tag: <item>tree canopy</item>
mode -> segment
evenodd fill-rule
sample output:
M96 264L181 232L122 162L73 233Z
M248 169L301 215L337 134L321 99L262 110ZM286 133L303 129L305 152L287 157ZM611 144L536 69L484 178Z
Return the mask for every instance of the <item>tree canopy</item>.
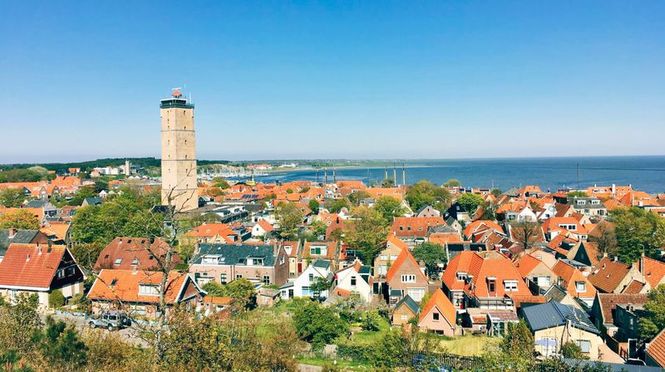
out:
M648 295L648 300L644 306L644 314L639 323L640 335L643 341L647 342L657 335L660 330L665 329L665 285L661 285L653 290Z
M144 194L126 187L120 194L108 198L102 205L84 207L79 209L73 219L71 229L72 242L81 243L98 243L106 245L116 237L121 236L153 237L163 235L163 215L151 212L152 207L159 204L159 196L154 194Z
M439 210L442 211L446 210L450 205L451 197L450 193L445 189L435 185L429 181L425 180L422 180L409 187L406 194L406 199L413 210L417 210L425 206L430 205Z
M16 208L21 206L26 199L26 195L24 194L23 190L18 188L14 189L8 188L0 191L0 205L10 208Z
M7 229L11 228L18 229L23 229L36 230L40 228L40 223L37 217L31 211L19 209L19 210L14 211L0 215L0 229Z
M323 306L315 302L308 300L301 300L296 308L293 317L295 328L299 337L304 340L313 344L313 346L319 348L333 341L339 336L347 333L349 324L340 318L340 317L332 308Z
M618 248L618 256L620 260L626 263L631 263L638 259L643 253L647 256L652 257L656 257L659 249L665 245L665 219L650 211L635 207L629 208L619 208L612 211L610 215L611 220L615 223L615 231Z
M457 199L457 203L467 212L471 215L475 213L478 207L484 204L484 200L482 196L478 194L470 193L464 193Z
M393 221L394 217L402 216L406 211L401 202L397 199L393 197L389 196L383 196L378 198L375 202L374 208L381 214L385 221L389 222Z
M442 245L429 242L425 242L416 246L413 251L413 256L419 261L424 261L427 275L432 278L437 278L442 269L438 264L444 264L447 260L446 253Z
M362 206L355 208L352 212L352 219L346 222L344 231L345 241L352 247L359 250L364 262L372 262L376 256L382 249L386 239L388 231L388 224L380 212L372 208Z
M279 225L279 234L281 238L288 240L293 240L298 236L299 226L303 223L304 215L301 209L296 204L288 202L288 203L280 203L276 209L276 218Z

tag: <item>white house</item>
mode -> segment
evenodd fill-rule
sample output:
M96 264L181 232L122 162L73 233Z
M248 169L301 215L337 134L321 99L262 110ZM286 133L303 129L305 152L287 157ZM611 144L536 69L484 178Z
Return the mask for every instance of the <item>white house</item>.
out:
M506 218L508 221L527 222L537 222L537 217L533 210L528 206L526 206L519 212L510 211L506 212Z
M259 219L255 225L253 226L252 231L251 233L252 237L263 237L267 234L273 231L273 226L264 219Z
M367 303L371 302L372 296L372 278L370 278L370 266L362 266L359 261L355 261L354 264L341 270L336 273L336 287L332 292L342 296L354 293L358 294Z
M328 281L332 281L333 275L329 261L320 260L316 260L310 264L301 275L297 277L293 283L288 283L280 288L280 292L281 298L286 299L297 297L310 297L314 295L314 292L310 289L320 278ZM327 298L329 294L328 290L320 292L319 296L322 297Z

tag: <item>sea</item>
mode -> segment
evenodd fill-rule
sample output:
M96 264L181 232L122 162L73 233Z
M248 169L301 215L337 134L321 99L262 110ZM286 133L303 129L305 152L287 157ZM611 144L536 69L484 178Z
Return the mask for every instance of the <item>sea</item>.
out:
M412 184L420 180L428 180L436 184L442 184L452 178L458 179L465 187L494 187L504 190L525 185L539 185L543 190L578 189L596 185L632 185L635 189L651 193L665 193L665 156L622 156L620 157L580 157L534 158L470 159L446 160L418 160L398 161L396 167L341 167L336 169L335 174L337 180L361 180L368 184L377 183L384 179L386 172L391 179L396 169L398 183L402 184L402 167L404 166L407 184ZM291 171L283 171L271 173L265 176L257 177L257 181L268 182L285 182L296 180L324 181L324 172L320 169L295 169ZM332 171L328 169L328 181L332 181Z

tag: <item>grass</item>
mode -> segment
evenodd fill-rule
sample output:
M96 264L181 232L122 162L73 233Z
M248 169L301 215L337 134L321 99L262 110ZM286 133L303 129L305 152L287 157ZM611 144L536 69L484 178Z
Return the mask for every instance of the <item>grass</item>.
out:
M453 338L441 338L440 343L445 348L448 353L465 356L479 356L485 353L490 349L498 345L501 339L494 337L469 335L457 336Z

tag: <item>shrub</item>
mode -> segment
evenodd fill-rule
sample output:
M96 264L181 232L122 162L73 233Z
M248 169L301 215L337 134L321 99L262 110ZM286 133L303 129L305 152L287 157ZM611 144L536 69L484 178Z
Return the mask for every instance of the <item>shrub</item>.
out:
M48 299L49 307L54 308L58 308L62 307L65 303L65 298L61 290L58 289L51 292Z

